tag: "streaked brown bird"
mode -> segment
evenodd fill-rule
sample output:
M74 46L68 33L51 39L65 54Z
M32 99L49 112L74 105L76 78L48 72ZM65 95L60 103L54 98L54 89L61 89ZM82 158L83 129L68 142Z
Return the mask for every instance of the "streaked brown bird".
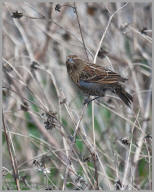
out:
M73 82L85 93L89 96L93 96L102 97L104 96L106 91L110 91L120 97L120 98L126 105L130 107L130 105L133 100L132 96L124 90L124 89L121 84L121 83L126 81L127 79L122 77L118 74L104 67L91 63L87 62L86 60L82 60L82 59L75 55L71 55L67 57L66 64L68 73Z

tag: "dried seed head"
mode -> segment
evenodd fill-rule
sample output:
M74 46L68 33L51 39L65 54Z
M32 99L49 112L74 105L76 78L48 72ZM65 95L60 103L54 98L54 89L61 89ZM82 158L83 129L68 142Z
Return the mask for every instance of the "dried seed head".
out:
M44 124L46 129L50 129L55 128L55 127L58 122L56 117L56 113L50 111L44 114L45 115L44 119L45 118Z
M108 51L104 48L103 47L99 50L98 57L100 57L102 59L106 56L108 55Z
M7 72L9 72L13 71L13 69L8 63L4 62L3 65L3 70Z
M65 98L61 100L60 103L61 104L65 104L66 102L66 98Z
M62 36L64 40L69 41L71 38L70 34L67 32L65 32Z
M151 139L152 141L152 136L149 134L148 134L143 138L147 140Z
M146 33L147 29L148 31L147 27L143 27L141 31L141 33L147 35L147 31Z
M40 66L38 62L35 61L34 60L30 66L32 68L30 69L37 70L39 66Z
M120 180L118 180L115 182L115 186L116 190L121 190L122 186L122 184Z
M24 103L20 105L21 109L22 110L26 112L28 111L28 107L29 107L27 102L22 102Z
M22 16L23 18L23 13L21 13L17 11L16 11L12 13L11 17L13 18L20 19Z
M90 156L86 157L83 157L82 160L84 162L90 162L91 160Z
M121 138L119 139L123 145L125 145L129 146L130 144L129 139L127 138Z
M61 5L60 4L56 4L55 9L55 11L60 12L61 10Z

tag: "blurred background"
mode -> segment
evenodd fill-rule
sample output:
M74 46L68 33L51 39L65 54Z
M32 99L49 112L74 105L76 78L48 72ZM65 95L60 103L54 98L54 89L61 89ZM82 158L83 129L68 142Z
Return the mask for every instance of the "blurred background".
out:
M152 168L152 141L151 131L152 126L151 93L152 61L152 3L64 3L60 4L52 3L32 3L24 2L16 4L5 2L3 6L3 12L2 16L3 22L3 59L3 153L3 190L27 190L34 189L41 190L66 189L83 190L87 189L118 190L151 190L152 184L151 172ZM108 95L87 106L83 106L84 94L78 90L68 77L65 62L68 55L72 54L79 55L82 59L87 59L86 53L92 63L101 39L104 34L103 41L97 59L97 64L113 70L129 80L125 84L126 89L133 97L133 103L130 109L114 95ZM85 51L81 35L81 31L86 47ZM77 135L74 143L73 139L73 134Z

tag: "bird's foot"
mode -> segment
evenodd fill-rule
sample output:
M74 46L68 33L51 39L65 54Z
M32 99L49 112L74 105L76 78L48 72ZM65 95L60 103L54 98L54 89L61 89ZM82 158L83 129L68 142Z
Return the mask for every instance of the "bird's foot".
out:
M88 97L84 99L83 105L86 105L87 103L87 106L90 102L90 98Z
M90 99L89 97L84 99L84 103L82 104L86 105L87 103L87 105L91 102L101 97L99 96L94 97L96 98Z

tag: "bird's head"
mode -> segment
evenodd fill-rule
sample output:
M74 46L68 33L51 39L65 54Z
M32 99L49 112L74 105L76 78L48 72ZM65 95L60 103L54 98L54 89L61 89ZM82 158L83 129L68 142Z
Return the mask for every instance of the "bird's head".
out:
M74 55L71 55L67 56L66 62L67 70L69 73L70 73L82 70L82 66L85 64L83 62L78 56Z

